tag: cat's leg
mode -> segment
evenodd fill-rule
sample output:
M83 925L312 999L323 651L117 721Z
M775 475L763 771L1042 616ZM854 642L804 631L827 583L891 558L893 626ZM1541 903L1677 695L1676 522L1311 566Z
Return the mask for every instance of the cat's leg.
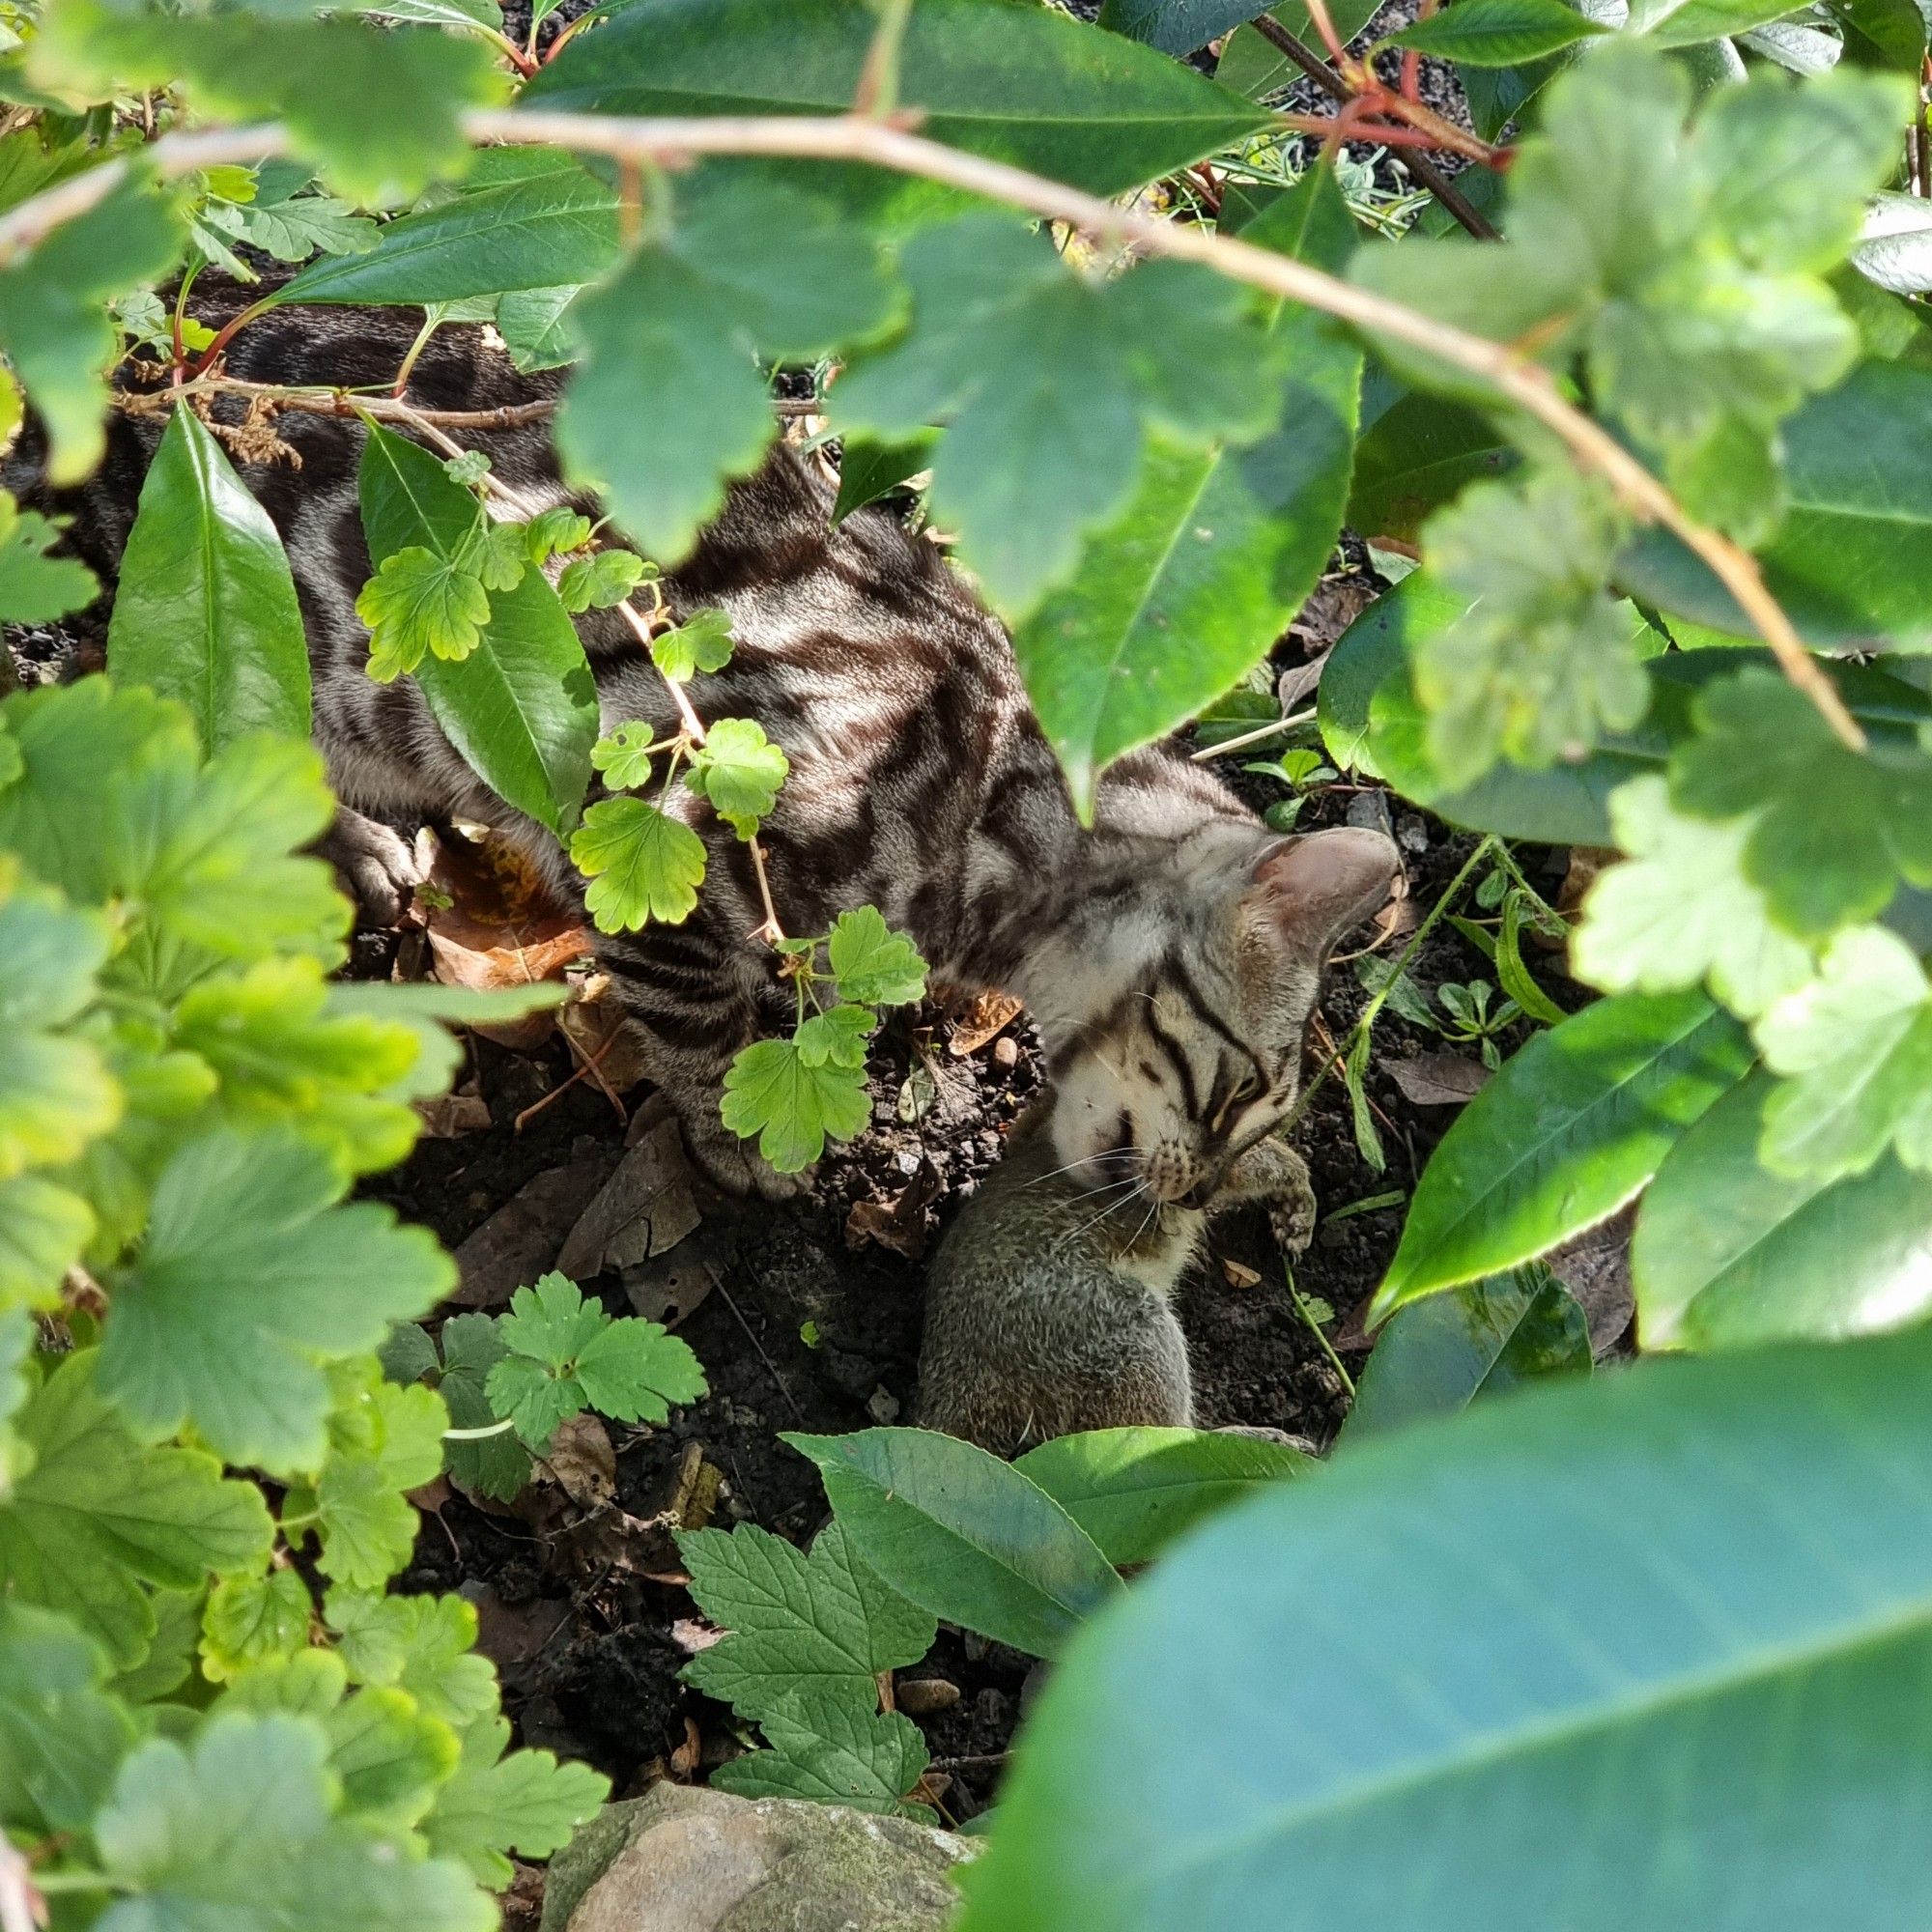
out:
M361 923L378 926L394 926L410 904L416 887L424 883L429 870L418 841L409 840L389 826L339 804L330 829L312 848L331 865L356 903Z
M1315 1231L1318 1206L1304 1158L1284 1141L1271 1137L1243 1151L1224 1174L1209 1210L1246 1204L1264 1205L1276 1238L1289 1256L1297 1257L1307 1249Z

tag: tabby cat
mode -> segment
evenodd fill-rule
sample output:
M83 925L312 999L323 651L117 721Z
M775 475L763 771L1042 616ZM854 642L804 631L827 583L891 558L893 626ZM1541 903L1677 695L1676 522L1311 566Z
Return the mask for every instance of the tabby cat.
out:
M830 523L830 493L810 462L781 448L729 500L697 548L663 583L672 613L722 606L738 639L728 666L690 687L699 717L753 717L788 754L792 774L763 833L780 918L788 931L823 931L842 909L870 903L916 941L937 979L965 989L1005 988L1024 1000L1041 1030L1060 1094L1054 1130L1061 1162L1124 1162L1160 1201L1198 1200L1212 1188L1226 1150L1286 1110L1297 1086L1301 1037L1338 906L1379 899L1397 866L1388 840L1354 833L1278 840L1207 771L1163 747L1129 754L1105 775L1092 831L1077 824L1057 761L1033 718L1007 636L937 552L880 508ZM329 849L367 900L408 891L407 848L374 818L467 817L502 826L535 852L562 890L576 890L572 869L550 837L489 793L441 733L412 680L378 686L363 674L368 637L353 607L371 570L356 497L359 424L287 412L274 424L290 454L241 468L284 538L296 576L313 666L316 736L344 810ZM650 1068L679 1110L694 1153L724 1184L779 1197L792 1186L721 1124L722 1075L743 1044L789 1025L794 1001L777 978L747 847L681 787L669 803L707 841L711 869L691 920L600 942L600 953L647 1037ZM287 384L386 388L415 334L416 311L286 308L242 327L225 354L230 376ZM519 376L483 327L450 326L438 332L412 368L408 396L424 410L491 410L556 393L558 375ZM97 477L53 506L74 517L70 545L111 582L160 421L121 416ZM669 735L677 724L661 680L614 611L581 619L606 726L636 718ZM564 501L545 421L464 436L526 500ZM215 324L256 294L201 279L194 308ZM1284 866L1285 851L1321 844L1320 863ZM0 478L21 488L26 446Z

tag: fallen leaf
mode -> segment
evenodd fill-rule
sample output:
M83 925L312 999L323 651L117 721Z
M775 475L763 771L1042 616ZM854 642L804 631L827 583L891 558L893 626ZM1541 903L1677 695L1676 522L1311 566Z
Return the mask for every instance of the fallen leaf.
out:
M661 1096L654 1096L633 1122L623 1158L573 1226L555 1264L561 1272L579 1283L607 1272L630 1269L673 1248L698 1226L701 1218L694 1201L691 1171L675 1117Z
M1615 1348L1629 1328L1636 1305L1630 1264L1630 1243L1636 1216L1634 1204L1545 1255L1543 1260L1585 1311L1593 1355L1600 1360Z
M703 1458L702 1444L695 1441L685 1445L670 1495L659 1518L679 1530L694 1530L707 1526L716 1513L724 1483L723 1471Z
M989 1043L1021 1014L1024 1005L1017 999L1005 993L985 992L973 997L949 1022L948 1051L954 1057L967 1057Z
M1277 681L1277 700L1285 717L1302 706L1305 700L1317 692L1329 655L1325 647L1306 662L1284 670Z
M861 1201L850 1209L845 1226L846 1244L857 1249L870 1239L913 1261L922 1257L927 1243L926 1209L942 1189L941 1176L929 1159L923 1158L908 1186L892 1199Z
M493 1308L506 1304L517 1288L532 1284L554 1264L566 1231L575 1225L604 1182L612 1163L610 1152L585 1137L574 1145L569 1162L536 1175L456 1247L455 1256L461 1280L448 1301L461 1308Z
M1231 1258L1222 1258L1221 1266L1225 1278L1230 1288L1250 1289L1259 1286L1263 1278L1260 1272Z
M671 1257L656 1258L619 1271L626 1294L636 1314L672 1328L684 1321L710 1293L718 1281L718 1259L706 1235L702 1232L685 1241Z
M1583 899L1601 872L1622 856L1613 849L1584 846L1571 847L1565 877L1559 890L1554 909L1567 921L1575 922L1579 916ZM1559 947L1565 942L1542 940L1533 925L1525 925L1525 931L1533 940L1549 947Z
M487 1129L493 1122L489 1108L479 1094L456 1093L415 1103L424 1122L424 1135L428 1138L454 1138Z
M647 1076L644 1036L616 998L610 975L595 971L583 977L572 1001L559 1009L556 1017L581 1065L592 1069L585 1076L620 1097L642 1083Z
M689 1656L695 1656L722 1641L728 1633L696 1619L674 1619L670 1626L670 1633L673 1642Z
M1427 1052L1387 1062L1386 1069L1400 1091L1415 1106L1461 1105L1468 1101L1489 1079L1489 1069L1480 1064L1449 1052Z
M615 1497L615 1459L608 1430L598 1416L584 1411L560 1423L549 1447L537 1462L538 1479L554 1482L572 1501L586 1510L602 1510Z

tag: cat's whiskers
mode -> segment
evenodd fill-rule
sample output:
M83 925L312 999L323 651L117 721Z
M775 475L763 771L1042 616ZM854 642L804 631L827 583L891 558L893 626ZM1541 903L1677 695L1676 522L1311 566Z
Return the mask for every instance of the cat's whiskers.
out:
M1111 1202L1090 1220L1056 1243L1050 1252L1057 1253L1072 1242L1079 1239L1122 1208L1130 1206L1135 1194L1130 1192L1121 1200ZM1089 1199L1102 1191L1115 1191L1123 1184L1137 1191L1145 1189L1145 1180L1137 1176L1128 1182L1115 1184L1115 1189L1095 1190L1080 1198Z

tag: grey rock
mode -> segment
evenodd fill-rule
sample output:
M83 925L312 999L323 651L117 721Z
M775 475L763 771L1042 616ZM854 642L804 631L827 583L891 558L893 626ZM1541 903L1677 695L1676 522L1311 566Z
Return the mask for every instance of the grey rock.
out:
M948 1874L977 1849L972 1842L914 1822L795 1800L748 1800L719 1791L661 1783L639 1799L608 1805L551 1864L540 1932L941 1932L956 1912L957 1897Z

